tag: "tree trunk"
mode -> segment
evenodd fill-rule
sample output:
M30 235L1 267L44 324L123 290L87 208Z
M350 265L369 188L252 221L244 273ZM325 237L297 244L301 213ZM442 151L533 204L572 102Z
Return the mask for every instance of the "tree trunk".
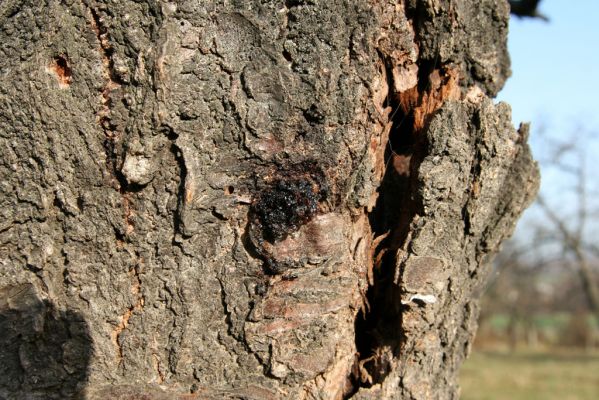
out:
M1 141L0 397L8 399L174 399L457 399L457 372L475 333L479 296L492 257L537 189L538 173L526 144L527 128L513 129L508 105L491 102L510 72L506 41L509 7L503 0L408 0L401 2L291 1L25 0L2 0L0 7L0 123Z

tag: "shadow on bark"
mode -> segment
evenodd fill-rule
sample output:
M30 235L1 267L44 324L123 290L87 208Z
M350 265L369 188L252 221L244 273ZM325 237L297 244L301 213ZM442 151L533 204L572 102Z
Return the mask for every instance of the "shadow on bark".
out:
M92 345L87 324L81 315L69 310L59 310L50 301L40 299L32 283L0 288L0 400L33 399L67 399L77 398L87 380L89 362L92 351Z

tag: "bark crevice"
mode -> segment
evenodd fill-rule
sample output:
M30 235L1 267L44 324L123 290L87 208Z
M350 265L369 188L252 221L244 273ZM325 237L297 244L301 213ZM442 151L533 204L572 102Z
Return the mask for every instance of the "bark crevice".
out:
M410 222L419 208L418 203L412 194L412 171L417 169L416 161L422 158L414 153L423 148L416 140L418 136L413 127L413 117L411 110L403 108L400 102L400 93L396 93L393 75L394 63L389 57L379 52L379 56L385 68L385 74L389 90L384 104L391 109L389 118L391 126L384 154L385 164L385 171L379 187L377 201L369 216L369 221L373 237L372 246L372 278L366 294L366 310L357 314L355 325L355 337L358 356L352 374L354 389L347 398L351 397L361 387L368 388L383 382L392 368L392 360L398 357L402 340L402 324L400 295L397 278L398 253L404 244L410 229Z
M123 82L121 82L114 70L114 62L112 58L114 51L109 40L109 33L107 28L104 24L98 11L91 7L85 5L89 15L90 24L98 42L102 66L102 71L105 83L101 92L101 107L97 114L98 123L105 135L104 146L107 165L109 173L117 180L114 184L116 189L123 192L127 185L127 181L120 171L119 164L119 158L117 155L117 144L122 134L119 130L117 124L113 123L111 116L112 110L112 92L120 89ZM128 200L124 198L125 206Z

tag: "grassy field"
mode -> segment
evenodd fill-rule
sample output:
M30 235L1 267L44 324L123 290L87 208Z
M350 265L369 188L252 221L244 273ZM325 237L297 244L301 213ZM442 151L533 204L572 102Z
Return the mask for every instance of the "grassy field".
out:
M538 400L599 400L599 352L591 353L575 350L530 351L523 350L512 353L505 351L480 351L473 352L462 368L460 384L462 388L461 400Z

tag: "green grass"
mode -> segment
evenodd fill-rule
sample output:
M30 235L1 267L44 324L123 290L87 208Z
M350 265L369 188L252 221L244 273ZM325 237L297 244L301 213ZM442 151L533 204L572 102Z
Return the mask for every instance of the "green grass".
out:
M461 373L460 382L462 389L462 400L579 400L599 400L599 351L591 354L576 350L528 351L511 352L503 351L475 351L464 364Z
M566 326L571 316L569 313L549 313L543 314L539 313L531 316L530 317L537 328L542 329L559 330ZM510 318L509 314L503 314L499 313L492 316L487 322L492 329L504 331L508 326ZM599 328L599 322L592 315L588 315L589 323Z

